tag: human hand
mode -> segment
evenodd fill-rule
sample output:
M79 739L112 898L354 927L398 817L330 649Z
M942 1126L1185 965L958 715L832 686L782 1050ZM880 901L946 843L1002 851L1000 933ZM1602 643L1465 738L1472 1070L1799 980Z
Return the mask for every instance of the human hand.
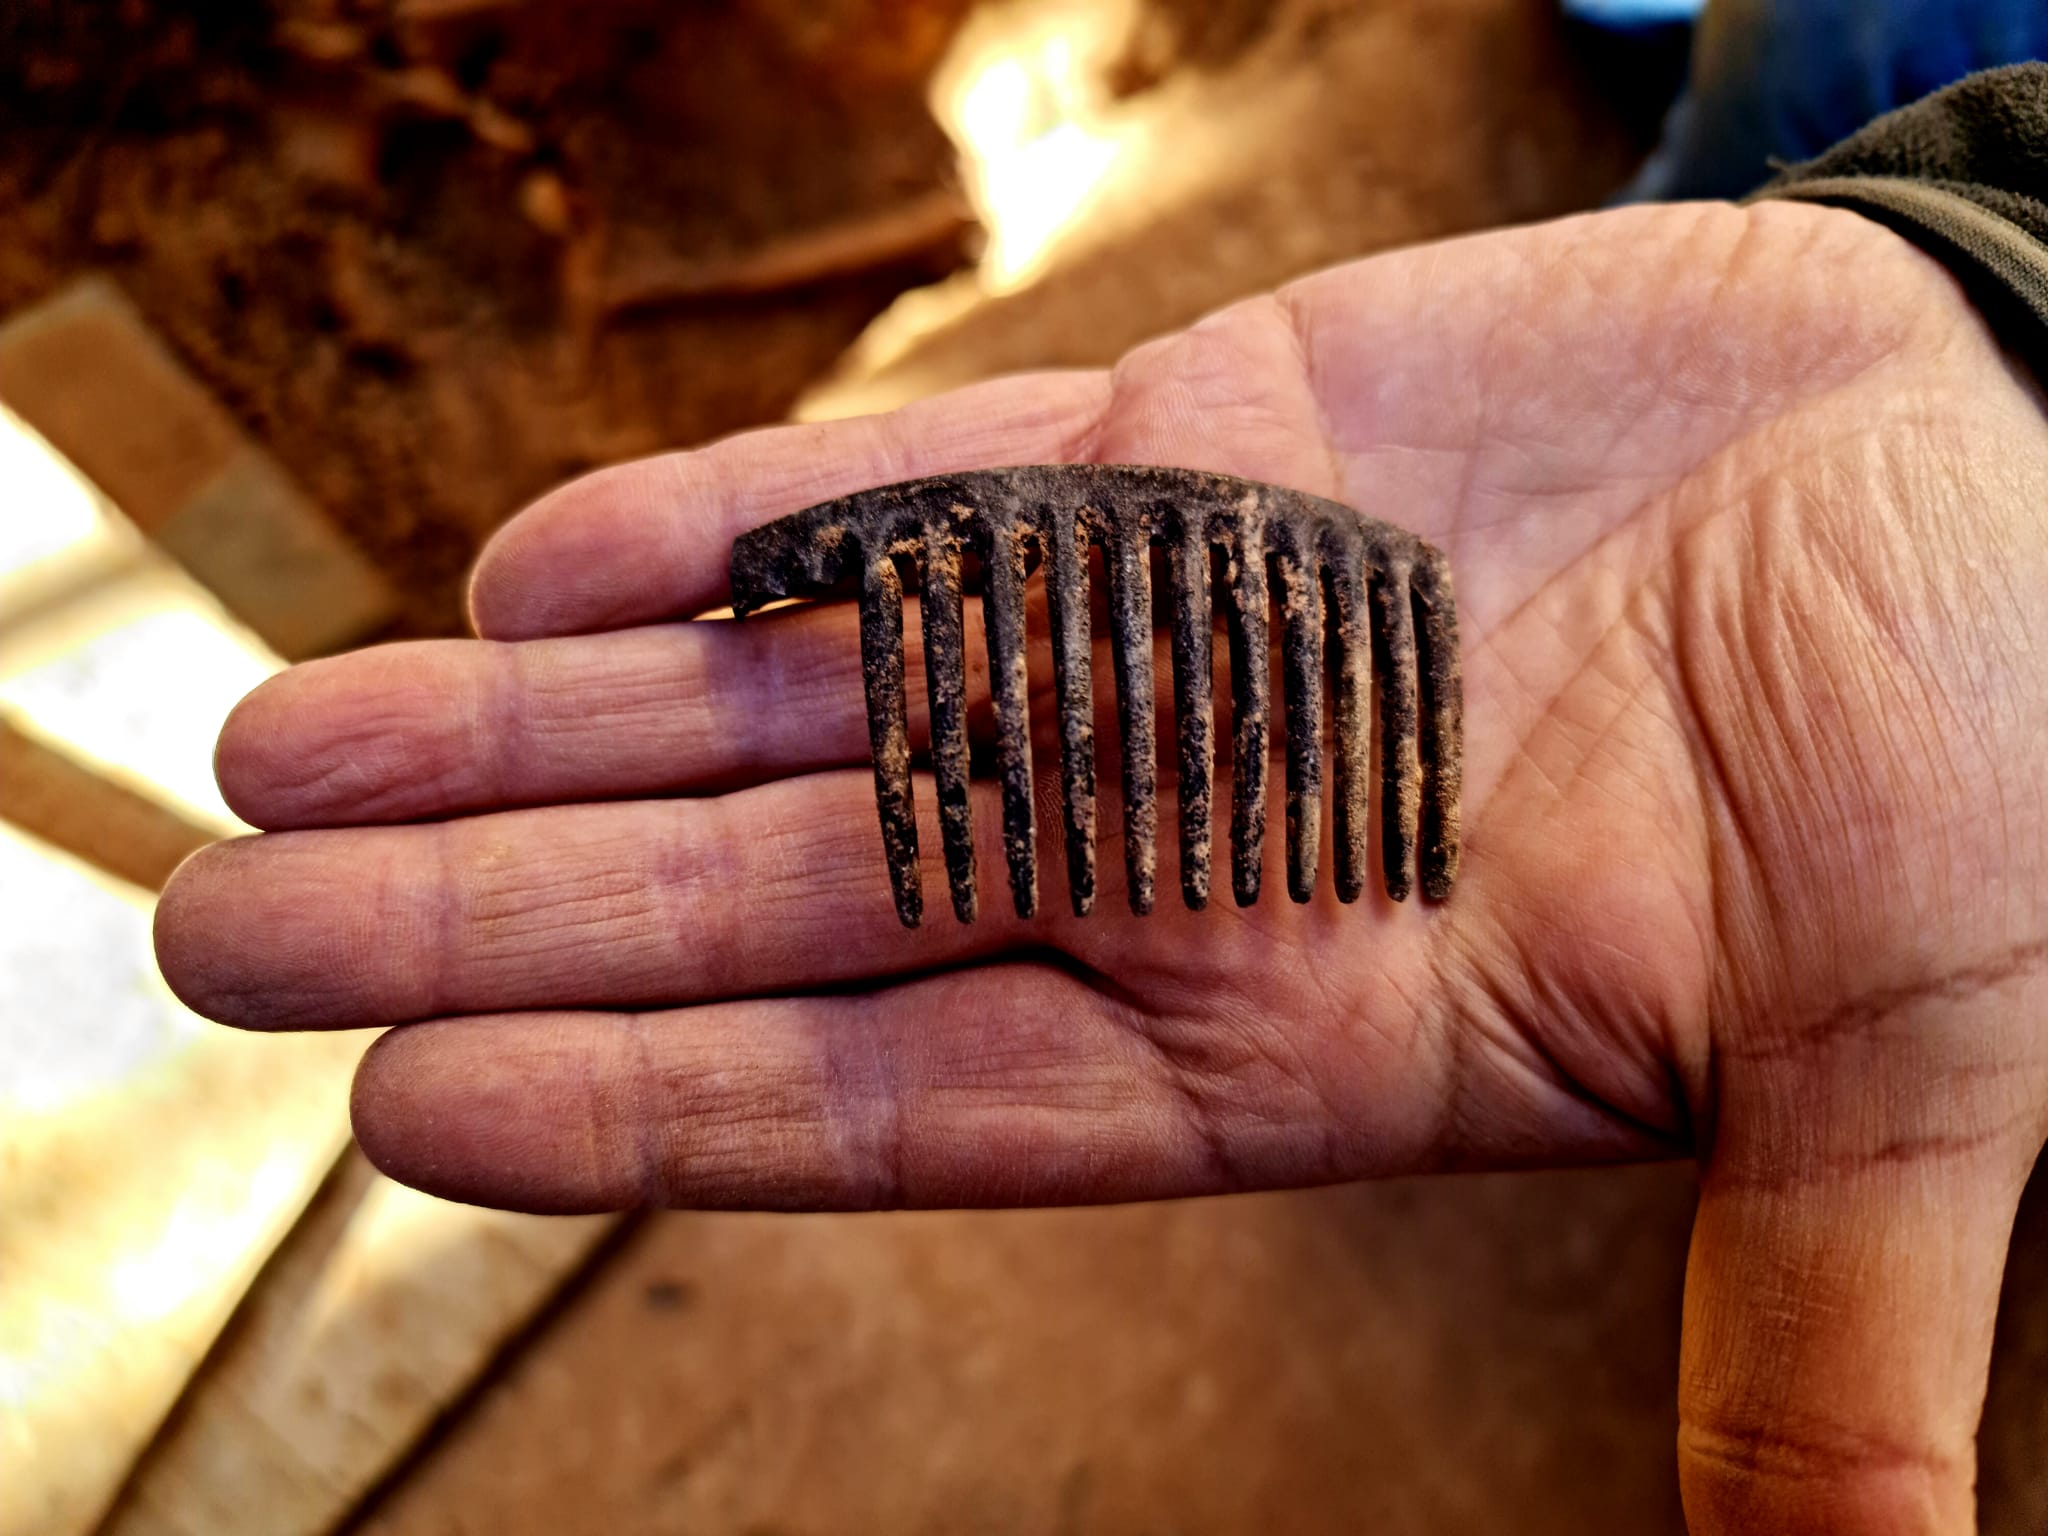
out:
M2048 423L1946 274L1893 235L1848 213L1770 204L1634 210L1389 255L1319 275L1136 352L1114 372L1001 380L870 420L776 429L587 477L524 513L485 553L472 594L480 641L391 646L294 669L251 695L224 730L218 768L229 803L268 833L198 854L162 897L157 945L169 981L201 1013L264 1030L398 1024L364 1059L352 1106L364 1149L395 1177L457 1199L559 1211L655 1204L811 1208L1128 1200L1414 1172L1698 1155L1703 1179L1685 1303L1680 1452L1687 1511L1700 1532L1965 1530L1993 1312L2015 1201L2048 1132L2048 686ZM1447 905L1287 901L1273 844L1258 906L1179 910L1169 831L1154 916L1125 913L1109 848L1095 916L1066 917L1056 848L1041 849L1042 917L1020 923L990 878L978 924L898 925L878 844L852 607L810 606L734 623L667 621L720 606L733 535L822 498L926 472L1055 460L1178 464L1295 485L1412 529L1447 552L1457 585L1466 688L1464 872ZM981 868L1002 868L994 785L976 783ZM1042 621L1033 661L1034 723L1051 724ZM922 845L938 847L924 780Z

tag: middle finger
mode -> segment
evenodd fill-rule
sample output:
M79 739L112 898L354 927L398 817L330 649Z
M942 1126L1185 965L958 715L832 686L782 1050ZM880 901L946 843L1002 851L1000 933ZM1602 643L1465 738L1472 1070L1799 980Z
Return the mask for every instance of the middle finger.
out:
M430 824L284 832L216 844L188 860L161 897L157 919L159 964L176 992L197 1011L227 1023L266 1029L358 1027L485 1010L638 1006L787 991L903 973L1001 952L1025 932L1005 903L986 902L984 919L970 926L938 919L913 932L897 922L875 837L872 778L865 769L791 778L721 797L542 807ZM1001 821L992 786L974 787L977 856L986 884L1002 867ZM1058 947L1074 920L1052 916L1030 925L1034 944ZM930 781L918 793L922 841L937 845Z

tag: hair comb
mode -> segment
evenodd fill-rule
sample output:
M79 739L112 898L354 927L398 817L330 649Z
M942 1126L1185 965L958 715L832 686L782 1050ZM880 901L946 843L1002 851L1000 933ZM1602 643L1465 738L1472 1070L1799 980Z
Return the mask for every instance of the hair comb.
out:
M1322 497L1223 475L1147 466L1044 465L940 475L866 490L787 516L735 539L731 559L732 609L740 618L772 601L857 585L867 715L883 844L899 919L915 928L923 913L906 702L902 602L907 582L920 596L933 778L953 908L962 923L977 917L963 612L965 557L978 559L1010 891L1021 918L1037 912L1036 840L1025 623L1027 578L1042 567L1052 639L1068 890L1077 916L1091 911L1096 885L1090 546L1101 548L1118 705L1127 893L1134 913L1152 910L1157 857L1152 550L1162 550L1171 588L1171 642L1182 898L1200 910L1210 897L1214 718L1212 691L1213 601L1226 622L1230 684L1232 889L1239 906L1260 896L1271 707L1269 609L1278 607L1284 721L1288 892L1300 903L1314 894L1321 834L1326 634L1334 696L1332 793L1336 895L1353 902L1367 883L1373 685L1377 684L1381 871L1388 896L1446 898L1458 871L1462 709L1455 612L1446 558L1418 537ZM1221 551L1223 579L1212 584L1213 551Z

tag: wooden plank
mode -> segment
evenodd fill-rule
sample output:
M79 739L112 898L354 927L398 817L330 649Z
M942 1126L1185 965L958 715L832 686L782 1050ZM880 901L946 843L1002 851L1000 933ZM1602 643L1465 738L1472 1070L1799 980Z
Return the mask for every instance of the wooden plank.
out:
M184 858L219 836L160 802L105 777L16 723L6 711L0 711L0 815L33 835L145 891L156 891Z
M346 1143L345 1087L362 1037L261 1035L213 1028L178 1006L155 979L145 895L0 822L0 972L9 978L7 1010L0 1011L0 1164L7 1178L0 1223L0 1453L0 1536L75 1536L92 1528L263 1263Z
M354 1148L269 1265L154 1445L139 1460L100 1536L315 1536L334 1527L405 1455L615 1227L617 1217L542 1218L453 1205L383 1179Z
M253 1037L191 1023L194 1035L161 1065L143 1064L53 1115L15 1114L0 1142L10 1170L10 1200L0 1234L10 1284L0 1328L0 1360L43 1360L61 1333L63 1364L46 1388L7 1413L7 1500L0 1536L63 1536L97 1527L110 1533L325 1532L392 1469L614 1227L612 1219L551 1220L457 1206L414 1193L376 1175L352 1146L339 1159L346 1076L360 1036ZM0 815L145 893L215 833L85 766L0 714ZM91 1340L66 1321L109 1275L126 1274L141 1315L101 1306ZM209 1235L164 1270L165 1220ZM324 1170L327 1182L301 1219L292 1221Z
M0 324L0 399L279 654L293 660L337 649L386 622L396 610L397 594L382 574L346 539L276 461L183 365L116 286L102 278L89 278Z

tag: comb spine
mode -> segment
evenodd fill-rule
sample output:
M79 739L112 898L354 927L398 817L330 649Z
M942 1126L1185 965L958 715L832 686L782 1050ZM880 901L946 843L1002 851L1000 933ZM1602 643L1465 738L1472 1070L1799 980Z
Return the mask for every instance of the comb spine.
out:
M905 927L918 928L922 917L922 893L918 862L918 843L911 784L904 655L901 580L886 546L867 555L859 601L860 631L867 714L878 810L897 914Z

